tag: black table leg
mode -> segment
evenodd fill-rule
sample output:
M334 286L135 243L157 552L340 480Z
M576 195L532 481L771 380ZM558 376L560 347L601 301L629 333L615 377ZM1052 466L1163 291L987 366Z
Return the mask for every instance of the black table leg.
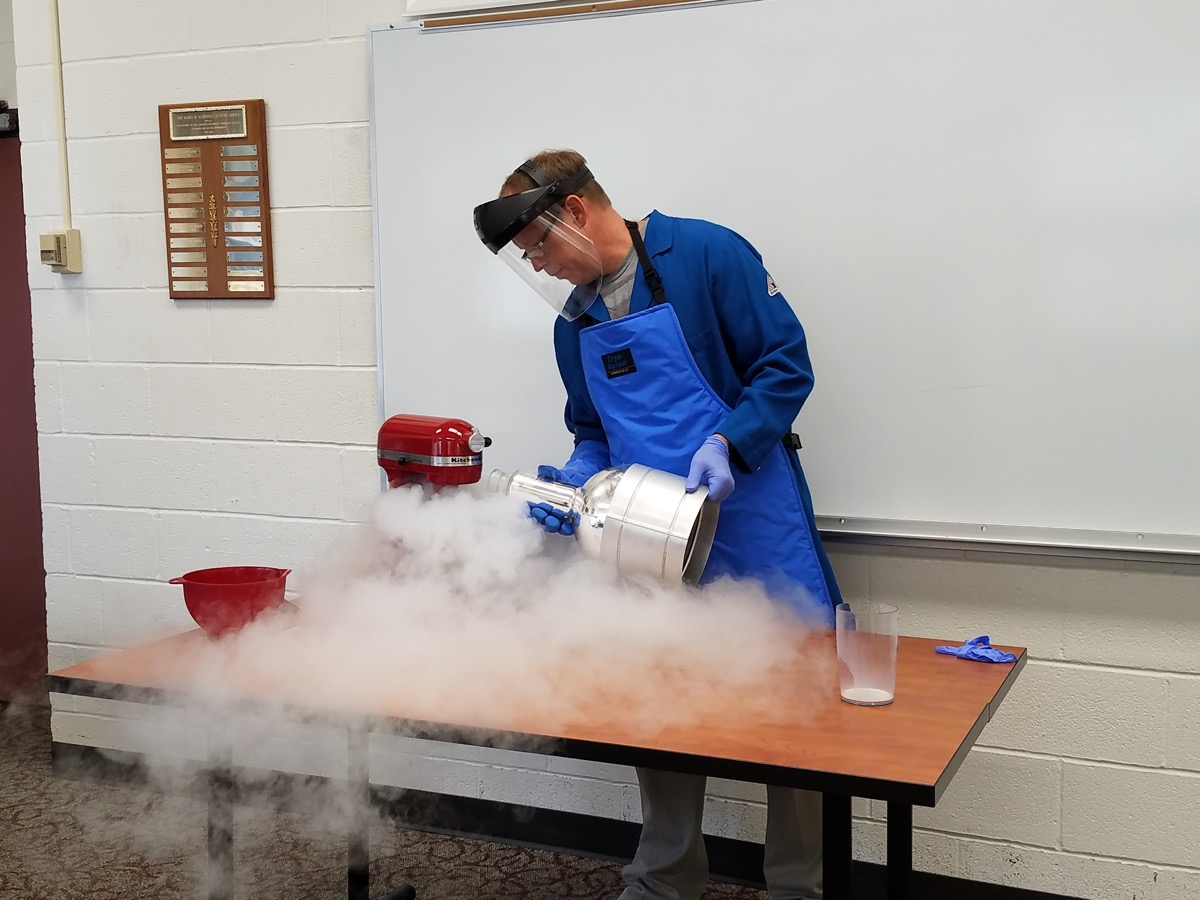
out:
M887 868L888 896L889 900L911 900L912 863L912 819L913 813L911 804L889 801L887 805Z
M850 900L851 896L852 830L851 799L849 795L824 792L823 797L823 895L826 900Z
M369 829L368 812L370 799L369 789L368 734L365 730L351 728L348 732L348 774L350 797L350 819L348 827L348 856L347 887L349 900L369 900Z
M369 736L366 730L349 729L348 734L348 776L351 807L348 829L348 858L347 887L349 900L369 900L369 817L370 813L369 748ZM415 890L410 884L402 884L399 888L388 894L382 900L415 900Z
M227 739L217 736L214 729L209 735L208 779L209 783L208 814L208 900L233 900L233 802L232 745Z

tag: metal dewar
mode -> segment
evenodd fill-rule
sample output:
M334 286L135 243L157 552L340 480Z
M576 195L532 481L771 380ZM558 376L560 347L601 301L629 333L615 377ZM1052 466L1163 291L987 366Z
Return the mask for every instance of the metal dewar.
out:
M487 483L490 491L520 496L574 513L579 517L574 536L585 555L612 563L622 574L647 574L669 583L697 584L710 553L719 513L719 505L708 501L707 487L702 486L692 493L685 492L683 477L637 464L622 468L602 469L580 488L543 481L528 473L493 470Z

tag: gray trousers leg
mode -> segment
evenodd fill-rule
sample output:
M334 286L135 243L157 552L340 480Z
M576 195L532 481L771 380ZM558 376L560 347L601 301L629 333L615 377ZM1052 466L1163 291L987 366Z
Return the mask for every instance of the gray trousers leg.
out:
M770 900L811 900L822 897L822 794L816 792L773 786L767 786L767 823L764 851L764 874Z
M623 872L626 887L618 900L699 900L708 879L707 856L703 841L702 826L706 777L638 768L637 773L641 794L643 827L636 855Z

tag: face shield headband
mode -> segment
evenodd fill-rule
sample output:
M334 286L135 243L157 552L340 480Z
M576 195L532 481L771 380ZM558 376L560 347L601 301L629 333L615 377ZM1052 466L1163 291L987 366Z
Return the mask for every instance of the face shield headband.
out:
M554 181L530 159L514 171L526 173L536 184L532 189L483 203L474 209L474 223L477 235L495 255L518 234L554 205L580 189L594 178L586 165L564 179Z
M572 322L585 312L597 297L602 272L598 250L562 202L593 178L585 165L567 178L554 182L530 160L517 169L535 180L536 188L480 204L474 212L476 230L483 243L558 314ZM526 235L520 247L515 240L524 230Z

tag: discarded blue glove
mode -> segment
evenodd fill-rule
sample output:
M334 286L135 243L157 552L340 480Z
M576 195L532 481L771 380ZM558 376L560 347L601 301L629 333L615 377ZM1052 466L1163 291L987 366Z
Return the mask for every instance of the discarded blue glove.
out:
M595 474L610 464L609 448L606 443L596 440L585 440L578 443L569 460L561 467L542 465L538 467L537 474L539 479L563 484L575 487L580 487Z
M529 502L529 515L538 522L547 533L553 534L572 535L578 522L578 515L574 513L557 508L548 503L536 503Z
M1015 661L1017 657L1012 653L992 648L990 644L990 637L985 634L967 641L962 647L946 646L940 646L934 647L937 653L957 656L965 659L983 662L1006 663Z
M731 494L735 485L729 462L729 448L724 439L716 435L712 435L705 440L692 458L689 473L685 483L685 490L690 493L696 490L700 484L705 484L708 488L710 500L720 503Z

